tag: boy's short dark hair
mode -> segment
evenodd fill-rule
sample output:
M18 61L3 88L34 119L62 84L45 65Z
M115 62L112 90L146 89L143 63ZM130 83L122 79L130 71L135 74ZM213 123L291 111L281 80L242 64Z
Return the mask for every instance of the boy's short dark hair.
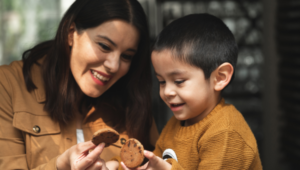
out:
M238 52L237 44L233 35L226 25L224 24L222 20L216 17L209 14L193 14L185 16L174 21L164 28L164 29L158 36L155 42L154 41L153 51L171 50L176 58L184 61L190 64L200 68L204 71L205 78L208 79L213 71L224 62L228 62L235 68Z

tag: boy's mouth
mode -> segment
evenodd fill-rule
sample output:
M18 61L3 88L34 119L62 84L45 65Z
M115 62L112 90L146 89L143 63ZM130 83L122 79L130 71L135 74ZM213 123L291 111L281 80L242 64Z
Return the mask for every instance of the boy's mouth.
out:
M181 103L177 104L170 104L171 107L178 107L184 105L184 103Z
M176 104L172 103L171 105L170 103L170 109L174 112L181 110L183 106L185 103L180 103Z

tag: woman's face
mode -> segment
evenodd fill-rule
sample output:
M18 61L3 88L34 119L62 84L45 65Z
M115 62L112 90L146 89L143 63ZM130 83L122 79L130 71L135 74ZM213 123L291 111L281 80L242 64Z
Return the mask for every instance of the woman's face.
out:
M139 39L139 34L137 28L122 20L110 20L96 27L78 31L73 26L70 28L69 39L69 44L71 47L70 67L73 75L82 92L88 96L95 98L100 96L122 77L128 72L133 57L137 51Z

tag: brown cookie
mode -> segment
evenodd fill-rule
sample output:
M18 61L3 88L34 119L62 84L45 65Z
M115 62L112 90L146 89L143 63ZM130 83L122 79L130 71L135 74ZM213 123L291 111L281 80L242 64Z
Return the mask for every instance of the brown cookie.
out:
M119 137L119 133L113 129L109 128L103 128L105 129L101 129L97 131L93 134L92 142L96 145L97 145L103 142L105 143L105 147L109 146L109 145L114 143L118 141Z
M129 168L135 168L139 166L143 162L144 158L144 148L142 144L137 140L132 138L128 139L126 143L125 143L121 149L120 156L125 165Z

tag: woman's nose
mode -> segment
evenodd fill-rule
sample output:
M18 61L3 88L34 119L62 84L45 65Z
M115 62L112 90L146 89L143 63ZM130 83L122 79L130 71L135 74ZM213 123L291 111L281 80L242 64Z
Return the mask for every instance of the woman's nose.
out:
M108 72L113 73L117 72L119 70L120 62L120 55L116 53L111 53L109 54L108 54L105 61L104 62L104 66L107 70Z

